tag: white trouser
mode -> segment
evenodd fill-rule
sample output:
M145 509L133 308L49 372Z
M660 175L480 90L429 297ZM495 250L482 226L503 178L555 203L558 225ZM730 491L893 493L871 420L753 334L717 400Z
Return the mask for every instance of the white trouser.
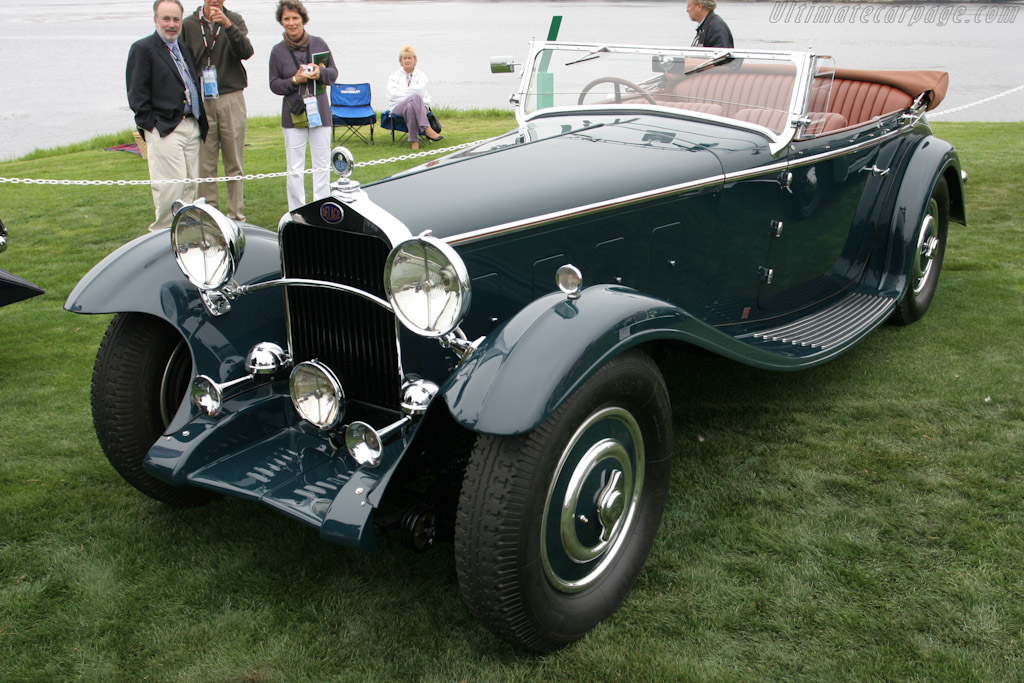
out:
M331 134L331 126L320 126L313 128L283 128L285 144L287 170L292 173L305 171L306 145L308 140L311 159L311 168L323 169L313 173L313 202L330 195L330 176L329 165ZM292 211L306 204L305 197L305 174L288 175L286 181L288 205L288 210Z
M198 122L192 117L185 117L171 133L162 138L156 130L145 132L150 180L198 178L199 153L201 141ZM155 209L155 220L149 227L150 232L170 227L172 219L171 210L172 203L179 198L188 203L194 201L197 189L197 182L189 183L165 183L153 184L151 188Z

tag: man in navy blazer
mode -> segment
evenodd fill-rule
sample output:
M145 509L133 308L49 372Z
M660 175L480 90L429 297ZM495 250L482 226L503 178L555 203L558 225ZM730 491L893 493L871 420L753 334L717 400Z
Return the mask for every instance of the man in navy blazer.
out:
M148 163L151 181L197 179L201 139L205 139L208 125L200 93L200 81L192 52L188 45L178 40L184 10L179 0L156 0L154 7L155 34L134 42L130 49L126 69L126 83L129 104L134 112L136 124L146 143ZM196 198L197 182L179 183L155 183L151 186L155 209L155 221L148 227L151 232L171 226L171 204L178 198L190 203Z

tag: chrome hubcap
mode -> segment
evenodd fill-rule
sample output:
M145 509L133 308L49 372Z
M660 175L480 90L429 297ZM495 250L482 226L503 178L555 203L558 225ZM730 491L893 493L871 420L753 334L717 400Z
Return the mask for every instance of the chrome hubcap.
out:
M928 282L935 256L940 244L938 237L934 234L935 224L935 218L938 213L938 205L936 200L932 199L929 205L928 211L921 224L914 268L914 277L913 290L916 295L923 290Z
M622 471L614 470L609 478L608 482L598 497L598 518L602 526L600 539L604 542L609 541L616 526L624 513L626 502L622 485Z
M591 584L608 568L627 538L639 504L643 481L643 442L639 426L631 414L619 407L599 410L581 425L564 450L549 489L543 517L542 560L545 573L554 587L562 592L578 592Z

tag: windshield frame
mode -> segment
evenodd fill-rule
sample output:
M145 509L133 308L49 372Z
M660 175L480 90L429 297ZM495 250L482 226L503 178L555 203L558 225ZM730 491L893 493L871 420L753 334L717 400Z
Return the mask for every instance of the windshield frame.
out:
M551 41L533 41L530 45L530 56L524 64L518 89L512 96L517 121L521 127L533 119L562 114L578 115L584 112L607 114L612 112L649 113L676 118L691 119L695 118L754 131L768 138L772 154L778 153L793 139L799 129L806 121L806 108L810 93L810 76L816 55L808 52L796 52L753 50L739 50L732 48L688 48ZM707 67L705 63L730 53L732 60L747 60L793 66L794 83L785 113L786 121L780 132L761 125L714 114L657 105L623 102L614 104L604 103L562 104L530 109L530 103L536 101L537 93L531 92L535 74L547 68L553 55L564 58L567 52L579 52L579 58L561 60L567 64L558 63L558 69L571 69L573 64L602 59L607 54L631 54L663 58L667 61L690 60L705 67L700 73L712 73L717 66Z

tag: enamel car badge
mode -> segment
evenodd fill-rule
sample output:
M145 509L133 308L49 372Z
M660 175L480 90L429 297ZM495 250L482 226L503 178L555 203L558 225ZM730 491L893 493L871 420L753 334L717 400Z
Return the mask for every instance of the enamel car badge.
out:
M344 214L342 207L338 204L334 202L328 202L321 205L320 212L321 218L326 222L332 224L336 224L342 221Z

